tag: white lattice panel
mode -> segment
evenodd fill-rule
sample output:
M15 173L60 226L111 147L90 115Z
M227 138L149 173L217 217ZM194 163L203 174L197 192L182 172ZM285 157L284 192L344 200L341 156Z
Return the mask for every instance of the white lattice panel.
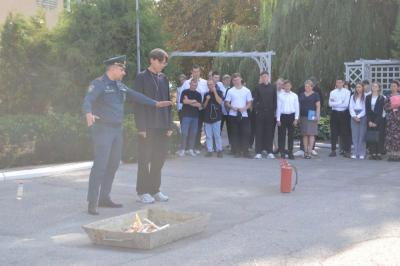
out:
M400 61L394 60L362 60L364 59L351 62L345 63L346 69L346 80L350 81L354 87L355 84L363 80L367 80L371 83L376 81L380 83L384 91L390 90L390 84L392 80L400 80Z
M349 67L349 74L346 80L352 82L350 83L354 84L363 80L362 66L353 66L353 67Z
M400 65L383 65L381 66L371 66L371 80L379 82L384 90L389 90L391 81L400 79Z

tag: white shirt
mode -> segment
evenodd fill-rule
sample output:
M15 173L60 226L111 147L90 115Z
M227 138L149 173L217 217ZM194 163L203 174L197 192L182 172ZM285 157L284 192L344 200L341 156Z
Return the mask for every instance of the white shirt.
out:
M204 97L204 96L209 90L207 85L207 81L204 79L200 78L198 81L198 83L196 91L197 91L201 94L202 98L202 102ZM192 78L185 81L182 86L182 93L185 90L190 88L190 83L192 79Z
M354 95L352 95L350 101L349 110L351 117L355 117L360 118L364 117L366 114L365 99L365 97L363 101L359 96L354 102Z
M232 107L240 109L241 108L246 108L247 102L249 102L253 100L251 93L249 89L245 87L241 87L240 89L235 88L237 87L232 87L232 88L228 90L225 100L226 102L230 102L230 104ZM231 116L237 116L237 112L232 109L230 109L229 114ZM248 115L247 110L244 112L242 112L242 117L248 117Z
M182 92L183 90L183 86L181 86L177 88L176 95L176 103L178 111L180 111L182 109L183 105L180 101Z
M384 97L385 100L387 98L383 95L379 95L380 96L372 96L371 97L371 107L372 111L374 111L377 99L381 96ZM387 117L386 116L386 112L387 111L383 110L382 115L383 118Z
M347 110L349 105L350 97L351 94L349 90L344 88L335 88L334 90L330 92L329 102L329 106L332 107L332 110L339 111L343 111Z
M219 90L224 90L222 89L226 90L226 89L221 81L217 82L217 86L221 89Z
M372 96L371 99L371 110L373 111L375 108L376 102L379 96Z
M296 94L291 91L287 92L285 91L281 91L278 95L276 117L278 122L280 119L281 114L295 114L295 119L299 119L299 102L297 94Z
M224 115L228 115L228 111L227 113L224 103L224 101L226 94L227 87L226 89L222 82L217 82L218 87L222 93L223 99L223 101L221 105L221 110L223 114Z

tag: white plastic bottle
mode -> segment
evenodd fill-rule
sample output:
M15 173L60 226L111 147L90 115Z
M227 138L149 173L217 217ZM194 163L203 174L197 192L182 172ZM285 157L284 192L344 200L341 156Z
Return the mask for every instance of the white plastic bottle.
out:
M17 191L16 199L18 200L22 200L23 196L23 182L19 182L18 184Z

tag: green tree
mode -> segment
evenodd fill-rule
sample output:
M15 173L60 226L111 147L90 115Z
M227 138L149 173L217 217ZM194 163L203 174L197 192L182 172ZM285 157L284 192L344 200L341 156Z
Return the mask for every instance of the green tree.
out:
M0 48L0 110L3 114L30 113L43 113L49 108L50 100L48 96L54 83L52 79L54 72L52 68L49 64L50 60L49 51L52 45L52 41L44 19L44 15L41 13L28 19L25 18L20 15L10 14L3 25L3 29L1 33Z
M229 0L214 1L212 0L160 0L159 5L160 14L163 20L163 29L166 34L167 41L166 44L170 50L191 51L217 51L220 45L219 42L221 33L224 29L225 25L232 23L236 25L258 26L259 8L259 0L238 0L233 3ZM211 58L191 58L177 61L182 64L184 69L188 69L195 62L210 69L213 59Z
M72 12L64 12L57 26L51 31L46 28L43 14L28 18L11 14L7 19L1 32L0 51L0 99L1 103L0 108L2 113L35 113L42 114L52 112L63 112L80 113L82 100L90 81L103 73L104 69L102 63L104 59L120 54L128 54L128 75L125 81L131 86L136 73L136 25L135 2L130 0L87 0L75 2L72 7ZM163 46L164 39L160 29L161 20L156 10L155 2L151 0L141 0L141 45L142 69L147 65L146 58L151 49Z
M298 84L302 83L307 77L314 76L323 81L323 87L330 89L336 77L344 74L344 62L351 61L361 58L388 58L392 47L391 36L394 28L397 6L397 1L365 0L350 1L344 0L335 1L323 0L303 0L301 1L279 1L271 25L270 34L265 47L276 51L277 55L274 59L274 69L279 74L294 80Z
M102 74L104 70L102 63L104 59L115 55L124 54L128 55L128 75L125 81L132 86L132 81L136 75L137 68L136 63L136 24L135 1L127 0L99 0L97 1L87 1L73 6L71 13L64 13L59 24L55 30L55 40L54 55L57 59L59 70L60 82L55 95L57 95L58 110L79 110L83 96L91 79ZM163 47L163 38L160 28L161 20L155 12L155 5L153 1L145 0L140 2L141 40L141 47L142 69L147 65L146 59L150 50L156 47Z
M336 1L324 0L261 0L260 25L259 30L249 36L244 35L241 28L229 33L228 40L223 40L231 46L220 47L220 50L243 50L248 48L247 41L253 36L253 49L264 50L273 50L277 53L273 58L273 78L280 76L293 80L296 85L300 85L307 78L314 76L322 81L322 87L327 94L337 76L343 76L344 70L344 62L351 61L361 58L388 58L394 46L391 39L397 15L398 1L392 0L340 0ZM237 64L241 65L244 60L240 60ZM257 71L256 67L252 68Z

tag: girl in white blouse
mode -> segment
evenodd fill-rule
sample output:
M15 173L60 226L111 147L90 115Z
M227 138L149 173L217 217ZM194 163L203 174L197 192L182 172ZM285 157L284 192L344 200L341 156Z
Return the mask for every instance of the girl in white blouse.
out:
M354 93L351 97L350 101L349 110L351 117L351 128L352 134L353 150L351 158L354 159L365 159L366 151L365 135L367 130L367 122L365 102L365 94L361 83L357 83Z

